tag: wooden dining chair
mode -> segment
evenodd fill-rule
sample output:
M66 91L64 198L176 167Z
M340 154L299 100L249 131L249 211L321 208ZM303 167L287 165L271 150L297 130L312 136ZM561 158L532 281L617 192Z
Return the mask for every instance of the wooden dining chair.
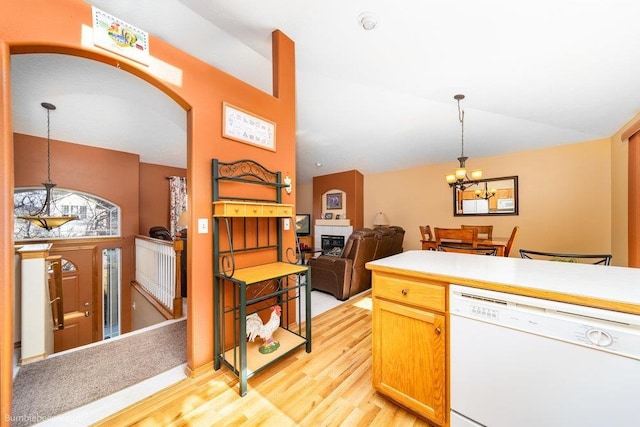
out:
M601 265L610 265L612 254L581 254L561 253L537 251L522 249L519 250L520 254L523 259L531 259L577 263L583 263Z
M466 246L477 247L477 240L478 230L474 228L467 229L457 228L434 228L435 239L437 248L443 241Z
M420 231L421 235L421 244L422 250L432 250L432 251L437 249L436 244L435 246L434 236L431 229L429 225L424 226L419 226Z
M505 257L509 257L509 255L516 237L519 232L519 226L514 226L514 227L507 243L505 247L503 256Z
M494 247L480 247L462 246L454 244L446 243L441 243L436 250L444 252L450 252L472 254L479 255L496 256L498 248Z
M423 226L419 226L419 227L421 235L421 240L425 241L429 241L433 239L433 237L431 229L429 225Z
M478 230L478 234L479 238L488 240L492 240L493 226L494 225L462 225L461 228L466 229L471 228L475 228Z

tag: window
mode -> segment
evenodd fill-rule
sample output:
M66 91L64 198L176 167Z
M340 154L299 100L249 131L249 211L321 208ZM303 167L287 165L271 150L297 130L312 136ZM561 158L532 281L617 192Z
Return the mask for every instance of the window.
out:
M75 215L79 217L79 219L87 219L87 206L85 205L62 205L61 208L63 215Z
M46 193L44 187L38 188L16 188L14 192L14 237L16 241L23 240L62 238L99 237L112 237L120 235L120 207L106 200L90 194L69 190L54 188L52 192L52 198L50 206L51 215L78 215L79 219L69 222L58 228L48 231L33 224L28 221L16 218L22 215L32 215L38 212L44 204Z

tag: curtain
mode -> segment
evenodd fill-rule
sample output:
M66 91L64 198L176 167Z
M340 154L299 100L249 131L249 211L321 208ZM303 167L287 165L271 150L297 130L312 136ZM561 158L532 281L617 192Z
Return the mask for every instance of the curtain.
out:
M170 197L170 222L170 231L172 236L174 236L178 230L178 221L182 212L187 211L187 197L186 178L182 177L169 177Z

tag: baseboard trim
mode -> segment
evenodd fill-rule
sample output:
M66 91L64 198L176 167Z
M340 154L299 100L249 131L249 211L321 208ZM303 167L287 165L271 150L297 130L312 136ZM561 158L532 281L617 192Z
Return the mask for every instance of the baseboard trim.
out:
M188 365L185 368L185 374L190 378L196 378L202 375L207 372L209 372L214 369L213 368L213 361L211 361L195 369L191 369Z

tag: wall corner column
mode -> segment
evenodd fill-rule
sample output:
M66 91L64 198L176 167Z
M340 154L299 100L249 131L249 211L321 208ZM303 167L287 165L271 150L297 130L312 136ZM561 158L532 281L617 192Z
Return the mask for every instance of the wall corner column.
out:
M11 426L10 420L12 401L13 341L13 316L14 262L13 216L2 214L0 218L0 243L1 247L0 268L0 426ZM7 212L9 206L13 206L13 195L14 183L12 121L10 89L10 52L9 45L5 42L0 41L0 128L0 204L3 212Z
M640 132L637 132L629 138L628 159L628 267L640 268Z

